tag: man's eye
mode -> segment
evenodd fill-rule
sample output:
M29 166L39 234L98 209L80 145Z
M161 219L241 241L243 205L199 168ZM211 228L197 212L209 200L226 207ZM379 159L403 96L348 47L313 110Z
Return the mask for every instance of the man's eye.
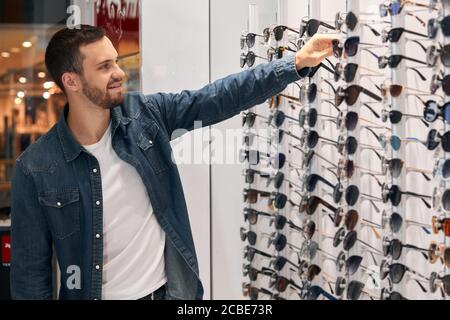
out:
M110 66L107 64L105 65L104 66L103 64L102 69L108 70L106 69L109 69Z

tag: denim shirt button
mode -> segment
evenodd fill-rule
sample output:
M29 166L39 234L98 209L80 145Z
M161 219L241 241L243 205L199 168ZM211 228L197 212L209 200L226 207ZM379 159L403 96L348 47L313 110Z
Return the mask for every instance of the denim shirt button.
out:
M60 207L61 206L61 202L57 202L57 206Z
M101 268L99 267L101 266L97 265L94 267L98 270Z
M99 239L101 237L100 234L96 234L96 238Z
M100 205L100 201L96 201L96 205L99 206Z
M94 168L93 171L95 173L97 173L97 169Z

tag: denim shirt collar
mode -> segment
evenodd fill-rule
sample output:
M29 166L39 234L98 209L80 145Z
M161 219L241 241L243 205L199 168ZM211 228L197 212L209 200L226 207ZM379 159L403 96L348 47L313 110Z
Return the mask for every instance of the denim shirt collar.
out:
M67 117L69 110L69 106L67 102L57 124L57 130L59 138L63 152L66 162L70 162L76 159L82 151L86 151L79 143L74 137L69 128L67 122ZM123 115L121 107L120 105L111 109L111 119L112 123L111 128L111 133L113 137L115 132L118 127L119 127L123 130L126 136L126 126L131 120L130 118Z

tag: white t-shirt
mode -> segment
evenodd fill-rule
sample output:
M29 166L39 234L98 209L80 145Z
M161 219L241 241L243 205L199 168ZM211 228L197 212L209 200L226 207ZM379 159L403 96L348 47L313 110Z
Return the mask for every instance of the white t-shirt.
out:
M133 166L120 159L112 147L111 138L111 123L102 138L95 144L84 146L99 162L102 182L103 208L103 275L102 298L107 300L138 299L151 293L166 283L164 260L165 234L156 220L148 194L141 178Z

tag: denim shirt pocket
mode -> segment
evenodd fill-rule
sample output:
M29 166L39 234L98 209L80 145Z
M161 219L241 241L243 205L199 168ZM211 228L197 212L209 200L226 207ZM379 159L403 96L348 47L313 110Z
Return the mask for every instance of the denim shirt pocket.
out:
M171 159L171 151L169 142L164 140L163 134L160 130L159 126L153 122L151 123L144 123L142 126L142 130L138 137L138 145L148 161L149 161L150 165L154 170L156 174L158 174L164 171L169 167Z
M75 189L66 189L59 191L51 191L39 193L38 198L40 205L43 207L53 233L56 238L62 240L80 231L80 217L79 190L74 188Z

